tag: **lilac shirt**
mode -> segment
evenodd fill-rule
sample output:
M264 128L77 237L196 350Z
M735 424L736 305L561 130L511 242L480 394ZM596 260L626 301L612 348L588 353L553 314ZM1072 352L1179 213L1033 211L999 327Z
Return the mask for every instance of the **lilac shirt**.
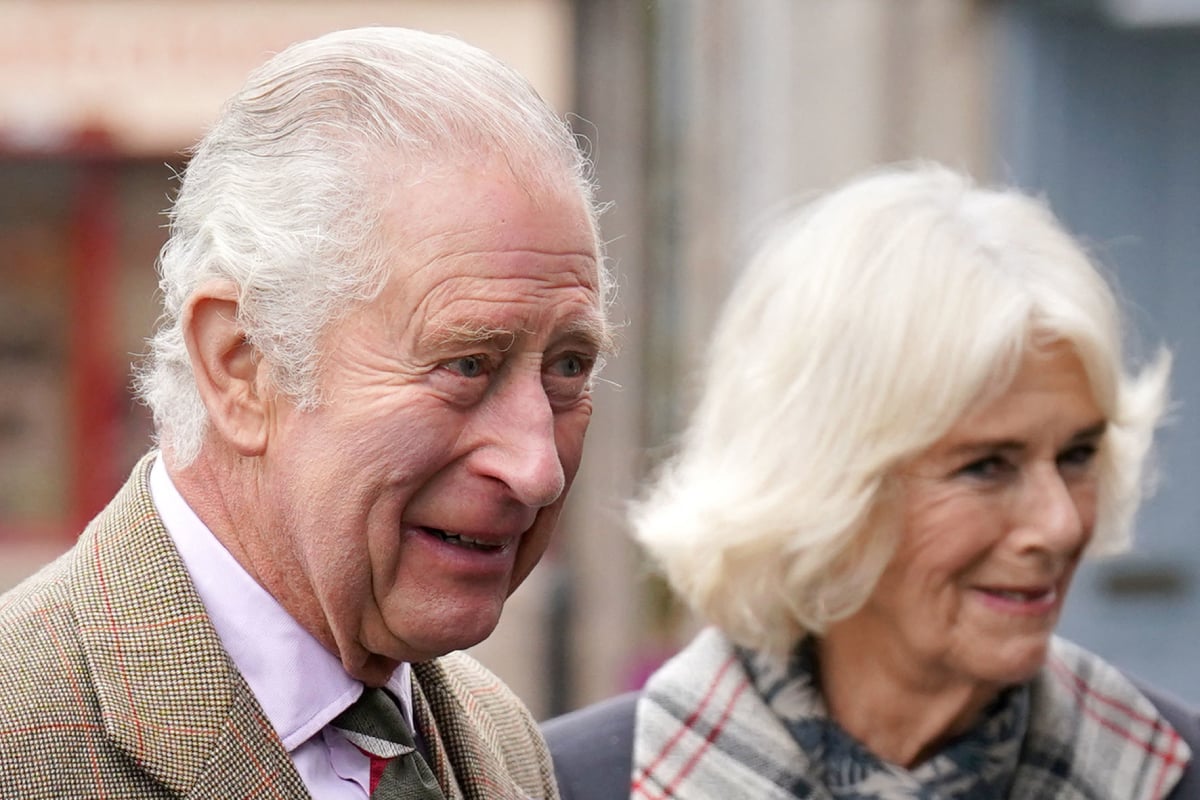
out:
M363 685L349 676L336 658L294 620L271 595L247 573L190 508L173 483L160 456L151 468L150 485L153 501L182 558L222 644L251 689L291 757L305 785L315 798L367 798L370 760L328 724L360 696ZM412 718L410 666L404 662L393 674L386 685L400 700L408 719Z

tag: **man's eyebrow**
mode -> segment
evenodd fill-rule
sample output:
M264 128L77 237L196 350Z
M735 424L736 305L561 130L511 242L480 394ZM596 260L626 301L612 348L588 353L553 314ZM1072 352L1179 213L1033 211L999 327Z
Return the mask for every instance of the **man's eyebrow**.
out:
M515 341L517 335L514 331L496 327L482 322L478 323L468 321L440 326L429 332L425 339L428 344L439 348L491 343L500 351L507 351Z
M609 327L603 318L591 315L574 319L563 328L563 337L579 340L588 349L602 356L614 355L615 349L615 342Z
M429 345L439 348L465 346L488 343L502 352L511 348L519 334L527 332L499 328L484 322L461 321L440 326L427 334L424 338ZM602 355L607 355L613 352L615 345L607 324L600 316L588 316L573 319L563 326L556 338L578 340L583 347Z

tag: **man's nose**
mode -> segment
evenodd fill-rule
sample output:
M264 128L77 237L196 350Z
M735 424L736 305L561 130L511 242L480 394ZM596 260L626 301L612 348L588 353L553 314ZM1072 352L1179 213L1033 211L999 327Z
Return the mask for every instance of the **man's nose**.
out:
M539 376L521 376L491 398L489 442L477 453L477 469L505 484L518 501L529 507L544 507L556 501L564 490L565 477L556 442L554 411Z

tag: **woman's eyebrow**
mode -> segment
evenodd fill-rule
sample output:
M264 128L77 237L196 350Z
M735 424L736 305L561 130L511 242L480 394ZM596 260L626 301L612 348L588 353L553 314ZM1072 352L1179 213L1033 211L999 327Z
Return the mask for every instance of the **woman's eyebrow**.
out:
M1072 442L1086 440L1098 439L1107 431L1108 420L1102 420L1078 431L1071 439Z
M1009 437L1000 437L989 439L985 438L968 441L954 446L946 451L948 456L953 457L967 455L974 453L988 451L1023 451L1027 445L1023 440ZM1071 444L1100 438L1104 433L1107 427L1107 420L1101 420L1078 430L1067 442Z
M947 455L951 457L973 454L978 452L1002 450L1007 451L1023 451L1026 447L1026 443L1022 440L1011 438L994 438L990 439L977 439L962 443L954 446L947 451Z

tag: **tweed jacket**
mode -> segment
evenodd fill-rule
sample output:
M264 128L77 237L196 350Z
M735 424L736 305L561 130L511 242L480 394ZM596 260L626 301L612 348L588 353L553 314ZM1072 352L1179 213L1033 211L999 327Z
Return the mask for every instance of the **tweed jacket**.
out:
M188 798L194 800L310 797L265 713L224 650L151 499L148 480L153 453L139 463L125 487L87 528L73 549L0 599L0 800L37 800L53 798ZM448 799L558 798L546 747L529 713L498 679L462 653L413 666L415 717L430 749L431 765Z

